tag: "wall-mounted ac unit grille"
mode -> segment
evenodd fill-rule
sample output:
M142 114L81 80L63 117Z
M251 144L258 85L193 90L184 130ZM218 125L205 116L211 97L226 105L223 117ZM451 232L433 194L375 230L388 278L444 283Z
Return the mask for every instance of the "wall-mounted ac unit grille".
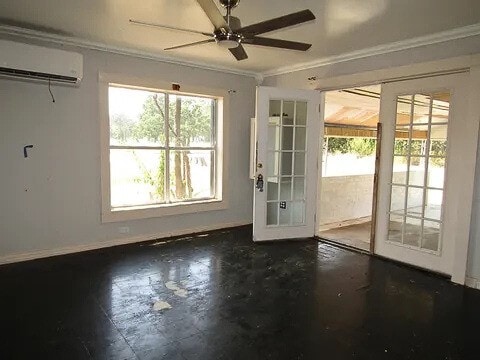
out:
M83 76L83 56L79 53L27 44L3 40L0 40L0 75L19 78L38 80L43 80L73 84L78 84L81 80Z

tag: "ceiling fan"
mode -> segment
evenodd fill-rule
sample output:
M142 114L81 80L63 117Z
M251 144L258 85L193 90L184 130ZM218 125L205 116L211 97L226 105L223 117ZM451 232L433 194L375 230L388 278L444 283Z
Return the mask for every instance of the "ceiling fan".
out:
M232 54L239 61L249 58L242 44L256 45L270 47L301 51L307 51L312 45L306 43L262 37L258 36L265 33L310 21L315 19L314 14L309 10L305 10L258 23L242 27L239 19L231 15L231 11L239 4L240 0L219 0L220 4L226 9L226 16L222 16L213 0L196 0L211 21L214 27L213 33L204 32L162 25L130 19L129 21L134 24L163 28L174 30L200 34L209 37L209 39L167 48L163 50L170 50L188 47L203 44L215 42L222 47L229 49Z

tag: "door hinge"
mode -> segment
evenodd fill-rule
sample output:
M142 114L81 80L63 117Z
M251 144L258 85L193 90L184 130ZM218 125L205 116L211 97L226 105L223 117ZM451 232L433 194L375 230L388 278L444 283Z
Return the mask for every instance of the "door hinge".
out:
M314 217L314 223L316 223L317 216L315 212Z
M318 112L321 112L321 104L319 104L318 107Z

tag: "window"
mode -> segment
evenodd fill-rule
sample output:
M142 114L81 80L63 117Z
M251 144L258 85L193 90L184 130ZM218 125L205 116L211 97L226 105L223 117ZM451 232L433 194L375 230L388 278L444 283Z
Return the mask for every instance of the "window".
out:
M221 154L218 138L219 118L219 105L222 99L217 97L149 89L108 83L108 158L109 162L108 209L110 213L176 207L213 202L221 200L221 168L219 158ZM163 212L158 212L139 217L161 216Z

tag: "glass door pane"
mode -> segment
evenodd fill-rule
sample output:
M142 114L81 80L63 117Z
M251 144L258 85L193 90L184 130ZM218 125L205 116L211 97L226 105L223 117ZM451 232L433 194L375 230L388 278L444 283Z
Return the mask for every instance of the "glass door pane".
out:
M450 93L433 93L431 94L410 94L397 97L394 150L393 155L392 182L390 186L390 216L388 241L398 245L438 254L440 252L443 194L446 160L448 120L450 97Z
M267 226L289 226L305 224L305 204L306 148L307 144L306 119L307 103L303 101L283 100L270 100L269 111L268 137L267 142L269 169L266 183L267 201Z

